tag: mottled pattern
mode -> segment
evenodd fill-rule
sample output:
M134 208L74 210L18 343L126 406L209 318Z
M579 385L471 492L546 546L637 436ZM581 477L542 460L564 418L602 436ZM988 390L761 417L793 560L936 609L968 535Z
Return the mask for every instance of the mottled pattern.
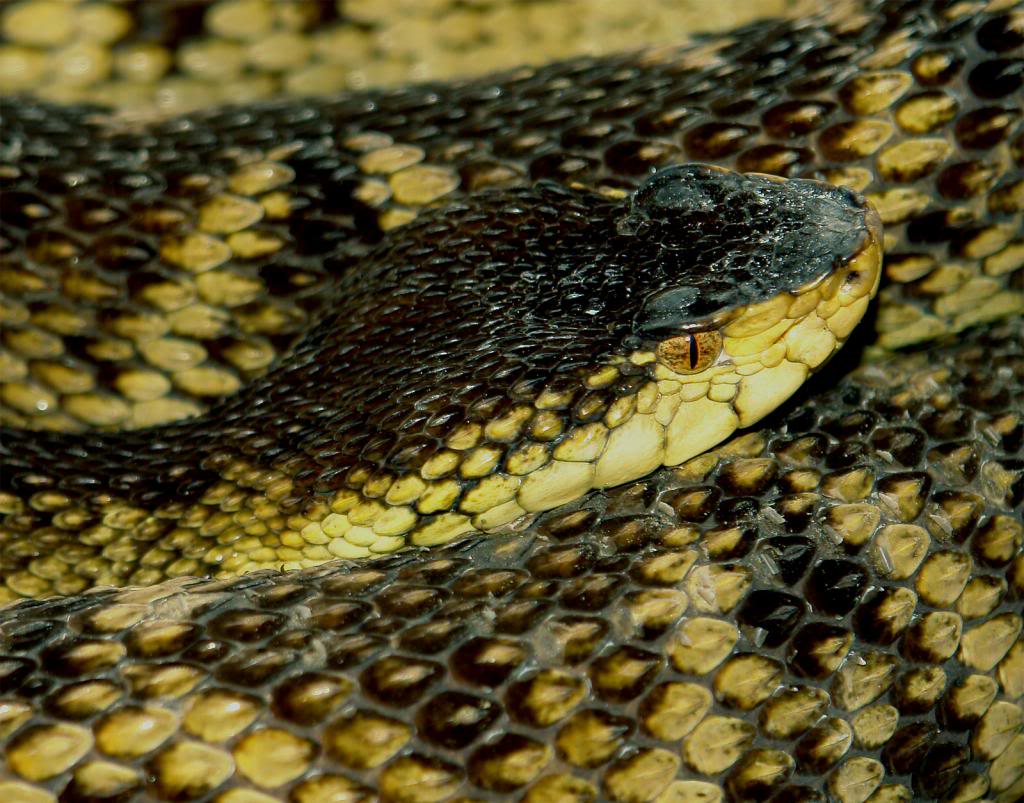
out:
M1024 524L1024 328L987 323L1022 308L1021 8L994 2L882 3L826 21L767 23L675 50L569 62L475 81L227 109L150 124L94 110L5 101L0 132L3 422L25 429L4 460L19 471L0 501L4 597L62 595L68 599L23 602L0 610L0 798L33 803L137 799L312 803L343 800L879 801L1016 801L1024 797ZM515 497L537 513L492 536L439 546L460 533L458 518L393 557L204 583L184 576L365 555L392 526L373 496L428 517L455 505L468 520L463 479L511 461L461 429L419 468L420 486L357 467L329 441L346 416L315 398L324 369L300 358L294 384L266 370L308 330L350 268L445 219L467 229L478 192L552 180L599 191L585 213L614 206L658 166L692 159L785 175L819 177L865 192L886 221L887 277L874 329L882 346L910 345L953 331L960 341L862 368L844 380L835 363L767 424L713 452L631 482L605 465L607 488L570 502L601 448L641 476L646 468L663 394L698 394L698 414L667 443L705 428L711 443L742 418L739 371L642 384L631 378L690 361L700 376L705 351L729 353L728 327L633 353L621 369L590 375L594 395L532 386L528 358L521 377L531 415L494 413L516 398L476 399L488 442L528 432L536 447L515 464L547 479ZM784 298L733 324L761 347L774 326L800 333L781 345L794 367L760 389L786 395L850 333L875 288L853 264L805 298ZM250 383L231 420L198 464L175 459L200 442L145 434L38 434L26 430L134 428L187 416ZM440 395L412 423L437 441L449 397ZM549 367L581 344L548 340L528 353ZM591 414L612 432L606 442L563 433ZM348 434L376 461L393 445L361 430ZM164 470L143 476L129 467L140 451L160 452ZM82 591L95 584L155 584L152 589ZM667 304L655 304L633 323L660 323ZM471 235L498 249L502 238L482 229ZM545 438L579 462L548 456ZM275 431L269 442L247 419Z
M4 250L0 281L4 291L0 402L6 422L33 428L131 427L179 419L259 375L308 325L335 276L324 267L324 255L352 250L413 218L425 206L448 203L487 187L516 185L543 178L613 189L634 187L657 166L689 160L720 162L747 171L821 177L866 192L887 225L889 282L876 326L886 347L917 342L1022 309L1022 188L1020 10L1000 1L984 14L976 6L887 3L872 14L845 16L836 23L769 22L680 49L573 61L473 81L351 94L327 100L290 100L198 113L157 124L110 123L101 110L4 103L0 131Z
M6 799L63 799L264 800L797 801L1019 800L1024 791L1024 683L1022 511L1024 492L1024 334L1019 321L952 347L861 369L831 389L810 388L809 398L763 429L690 463L544 516L526 530L434 551L412 551L380 561L206 584L178 581L146 590L106 591L65 600L23 603L0 613L0 731L5 738L0 790Z

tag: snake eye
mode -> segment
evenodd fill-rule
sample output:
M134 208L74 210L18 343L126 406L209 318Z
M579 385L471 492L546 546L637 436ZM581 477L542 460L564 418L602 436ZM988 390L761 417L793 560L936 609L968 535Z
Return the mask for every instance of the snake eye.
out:
M662 341L657 348L657 360L676 373L685 374L699 373L715 362L722 349L722 335L717 331L703 331L681 335Z

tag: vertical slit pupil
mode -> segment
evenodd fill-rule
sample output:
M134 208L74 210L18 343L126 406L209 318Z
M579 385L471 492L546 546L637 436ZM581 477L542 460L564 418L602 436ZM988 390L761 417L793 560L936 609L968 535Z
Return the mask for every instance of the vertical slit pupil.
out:
M698 360L698 347L697 340L694 335L690 334L689 337L689 356L690 368L694 370L697 366Z

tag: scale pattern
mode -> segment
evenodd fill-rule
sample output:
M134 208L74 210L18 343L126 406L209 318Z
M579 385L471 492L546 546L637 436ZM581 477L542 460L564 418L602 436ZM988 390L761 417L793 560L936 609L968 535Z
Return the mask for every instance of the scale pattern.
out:
M215 582L173 581L152 588L25 603L0 611L0 732L5 738L0 790L5 800L355 800L697 801L742 800L804 801L1019 800L1024 791L1024 644L1020 603L1024 596L1024 328L1018 320L960 345L861 369L829 390L808 388L808 398L771 423L681 467L548 514L525 531L363 563Z
M0 286L3 290L0 410L3 421L20 427L58 429L141 427L189 416L261 374L306 331L336 277L324 263L324 255L351 252L415 218L422 208L450 203L485 188L521 185L543 178L617 191L633 188L656 167L686 161L710 161L748 171L824 178L868 194L887 226L888 274L876 328L885 347L906 345L1022 310L1024 273L1020 10L1014 3L994 2L989 12L970 4L888 2L837 22L767 22L678 49L571 61L463 82L348 94L336 98L266 102L187 115L146 127L88 107L63 108L27 101L0 104Z
M803 403L714 453L546 515L518 532L378 561L214 582L170 581L145 590L78 593L101 575L70 547L35 567L27 593L74 595L0 609L0 798L33 802L132 799L244 801L429 800L801 801L1018 800L1024 796L1024 641L1021 636L1024 364L1021 321L981 332L970 327L1020 310L1023 275L1020 3L886 2L830 22L766 23L678 50L576 61L474 81L197 114L149 126L90 109L5 101L0 109L0 270L4 423L50 429L137 427L180 418L257 377L305 331L336 279L322 268L325 252L355 258L430 207L459 201L480 189L523 185L541 177L588 185L610 195L635 187L652 167L693 158L781 174L818 176L865 191L887 222L888 284L876 325L882 345L901 346L962 328L962 343L868 367L837 383L833 371L809 388ZM4 496L4 559L31 563L35 547L22 537L41 511ZM158 582L180 570L162 551L139 581ZM85 548L114 563L122 557L102 528Z
M612 200L550 184L480 195L418 218L348 270L327 302L328 312L276 368L198 418L170 426L113 433L2 431L0 497L6 532L0 535L0 598L72 593L91 585L144 585L171 576L228 576L260 568L303 568L334 558L369 557L411 545L437 545L474 530L487 531L580 497L590 488L617 485L698 454L772 411L841 345L868 308L880 275L877 216L852 192L823 183L766 179L693 165L660 171L630 199ZM684 326L700 327L710 363L658 356ZM666 294L691 293L695 286L703 290L697 300L663 309Z

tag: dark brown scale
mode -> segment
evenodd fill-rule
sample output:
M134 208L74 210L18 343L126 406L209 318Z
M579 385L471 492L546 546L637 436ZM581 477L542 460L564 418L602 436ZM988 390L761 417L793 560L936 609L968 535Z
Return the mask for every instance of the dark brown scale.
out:
M695 488L675 491L665 497L664 501L670 505L680 520L694 523L704 521L717 508L717 503L721 497L721 491L716 488Z
M983 62L972 70L968 77L969 84L974 93L980 98L989 99L1003 98L1019 91L1023 81L1022 74L1024 70L1024 60L997 59L990 61Z
M922 722L906 726L896 732L883 752L883 760L891 772L898 775L916 773L920 764L924 759L937 732L933 725Z
M736 614L739 623L764 632L763 645L770 648L786 643L804 615L806 607L804 602L796 596L781 592L766 590L760 590L751 593ZM761 640L759 635L751 639L756 642Z
M821 793L814 789L806 786L796 785L787 785L771 799L777 803L821 803L826 799Z
M852 610L857 604L867 584L867 573L860 565L848 560L827 559L819 562L812 570L805 588L808 600L813 608L822 613L832 615L843 615Z
M457 692L441 692L421 708L417 724L424 738L429 742L450 750L464 749L483 735L500 715L500 706L494 702L485 698Z
M940 490L932 494L931 504L946 515L949 525L949 535L959 543L963 543L970 536L978 522L984 507L984 501L980 496L970 493Z
M751 800L764 800L773 799L775 793L785 784L793 770L792 758L776 751L765 750L763 751L752 751L745 756L730 773L726 781L726 788L732 799ZM766 764L772 769L769 775L763 772Z
M807 165L813 163L813 153L806 149L799 149L787 148L775 145L764 145L747 150L740 154L737 160L737 169L746 172L759 172L785 176L797 174Z
M764 540L759 546L774 575L786 586L795 586L804 575L813 560L816 548L814 542L803 536L776 536Z
M690 159L703 161L718 160L736 153L742 148L750 136L754 133L754 129L743 126L720 123L708 123L689 130L684 139L686 152Z
M943 197L953 200L960 200L987 192L993 187L1001 171L999 165L980 161L960 163L944 169L937 178L937 189Z
M597 612L606 608L619 593L620 585L620 578L615 575L594 577L578 578L574 580L565 587L560 597L561 604L571 610L586 612Z
M750 492L748 488L740 491L744 496L730 498L722 501L715 512L716 521L725 526L729 526L748 523L755 518L761 509L758 501L747 496ZM724 480L723 485L729 488L729 479L722 477L720 483Z
M960 116L954 128L956 137L961 146L970 150L988 150L998 145L1010 136L1021 116L1020 110L1012 107L984 106Z
M554 621L551 628L551 634L560 648L563 660L568 665L579 665L591 658L602 644L609 630L609 625L603 618L573 615L563 617Z
M945 688L946 679L942 670L934 667L925 667L905 672L893 686L892 696L894 703L901 713L910 715L927 713L939 700ZM923 694L919 687L925 687Z
M479 748L471 755L467 768L470 777L477 786L485 790L508 793L522 785L516 778L517 770L526 772L528 777L536 774L536 770L530 771L534 767L540 767L547 763L546 758L550 748L526 736L515 733L507 733L491 744Z
M228 657L216 670L215 677L224 682L247 688L254 688L273 681L277 677L289 666L293 664L296 658L296 653L290 650L270 649L250 649ZM231 648L227 643L221 642L211 650L217 653L226 652Z
M201 633L195 626L188 623L168 623L167 625L150 628L141 628L131 633L126 640L126 645L131 655L142 658L152 658L169 657L184 650L193 644Z

